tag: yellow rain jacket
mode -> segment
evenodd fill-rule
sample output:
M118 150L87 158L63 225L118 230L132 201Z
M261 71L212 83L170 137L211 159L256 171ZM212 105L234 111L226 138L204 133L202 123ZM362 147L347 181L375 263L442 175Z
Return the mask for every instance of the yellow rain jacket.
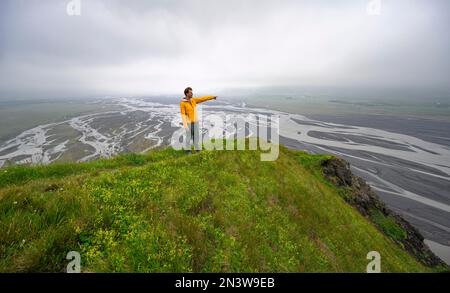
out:
M204 96L199 98L193 97L191 98L190 102L185 98L184 97L180 103L180 109L183 122L184 128L188 128L187 127L188 120L191 123L198 121L196 110L196 105L198 104L214 98L214 96Z

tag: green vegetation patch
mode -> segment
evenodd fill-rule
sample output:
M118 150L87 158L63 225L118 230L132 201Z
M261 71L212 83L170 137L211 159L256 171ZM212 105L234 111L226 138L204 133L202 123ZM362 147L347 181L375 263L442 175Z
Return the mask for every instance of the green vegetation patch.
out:
M6 169L12 176L2 173L0 193L0 272L64 272L68 261L64 259L69 251L80 251L83 272L365 272L368 261L366 257L369 251L378 251L382 258L382 272L426 272L430 270L419 263L343 200L338 191L319 174L320 163L326 156L293 151L281 147L278 159L272 162L260 161L260 151L204 151L191 155L170 149L159 150L141 155L124 155L114 159L78 164L66 164ZM381 223L389 231L400 237L400 232L390 226L389 218Z

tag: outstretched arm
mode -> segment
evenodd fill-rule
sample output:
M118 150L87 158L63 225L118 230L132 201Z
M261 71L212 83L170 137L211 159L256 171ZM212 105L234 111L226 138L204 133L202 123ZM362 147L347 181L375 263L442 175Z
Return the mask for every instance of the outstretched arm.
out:
M192 98L196 103L200 103L204 102L208 100L216 99L218 97L216 96L205 96L197 98Z

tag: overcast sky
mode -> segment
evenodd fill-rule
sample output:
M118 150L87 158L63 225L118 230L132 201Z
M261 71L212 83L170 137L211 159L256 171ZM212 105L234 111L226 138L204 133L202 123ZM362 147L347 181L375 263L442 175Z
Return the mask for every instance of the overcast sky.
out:
M369 0L252 1L208 0L189 1L111 0L81 0L81 16L69 16L66 11L69 0L1 0L0 7L0 97L12 98L22 96L132 95L181 93L186 86L193 86L196 92L210 93L231 88L274 86L297 86L362 88L366 87L385 88L394 87L438 89L448 91L450 78L450 0L381 0L381 11L375 6L367 7Z

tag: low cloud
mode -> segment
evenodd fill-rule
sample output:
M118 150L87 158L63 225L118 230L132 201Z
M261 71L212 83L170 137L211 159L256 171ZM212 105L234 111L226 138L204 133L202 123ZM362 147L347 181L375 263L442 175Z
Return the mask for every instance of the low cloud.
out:
M47 95L64 96L89 95L132 95L166 93L179 93L189 84L201 92L231 88L269 86L358 87L412 87L448 90L450 78L449 2L444 0L414 0L382 1L380 15L369 15L366 10L369 0L332 1L157 1L81 0L81 16L68 16L65 9L70 0L7 0L0 3L0 97Z

